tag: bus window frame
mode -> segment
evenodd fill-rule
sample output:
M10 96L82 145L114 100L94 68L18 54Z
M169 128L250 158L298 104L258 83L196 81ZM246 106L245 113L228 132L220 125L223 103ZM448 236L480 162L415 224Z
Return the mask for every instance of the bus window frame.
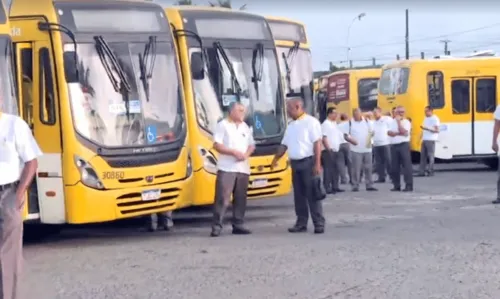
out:
M476 78L475 83L474 81L475 92L474 90L475 98L475 112L477 113L490 114L494 113L495 109L497 105L496 100L497 88L496 86L497 82L496 77L492 77L494 78ZM478 82L482 80L483 81L493 81L493 93L494 97L493 98L492 105L486 107L492 107L492 110L490 111L479 110L478 99L479 99L478 94L478 86L479 86Z
M39 112L39 118L41 123L45 125L56 125L55 93L53 81L53 75L51 63L51 57L49 49L47 47L43 47L38 50L39 66Z
M437 70L433 70L428 72L427 71L426 79L426 83L427 95L428 105L433 109L443 109L445 106L445 102L444 73L441 71ZM429 88L429 76L434 76L436 75L440 75L440 80L439 85L438 87L440 92L437 101L433 101L432 98L431 91ZM435 80L435 79L430 83L432 84L434 88L436 87ZM439 76L436 77L439 78Z
M451 81L450 91L451 89L451 109L453 114L455 115L459 115L470 114L471 112L471 80L467 79L455 79ZM456 82L467 82L468 86L468 102L467 110L465 111L459 111L455 109L454 92L453 93L454 87L453 89L455 81Z

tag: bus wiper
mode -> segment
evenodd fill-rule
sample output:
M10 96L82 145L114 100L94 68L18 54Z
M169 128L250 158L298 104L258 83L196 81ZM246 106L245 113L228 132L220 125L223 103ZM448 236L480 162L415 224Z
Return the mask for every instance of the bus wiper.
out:
M262 43L258 43L256 47L253 52L252 63L252 69L253 75L252 80L257 96L257 100L259 100L259 94L258 83L262 81L263 72L264 58L264 48Z
M293 89L291 85L291 67L289 66L293 65L292 63L298 52L300 44L299 42L294 42L294 46L292 46L289 50L287 54L283 53L282 54L282 58L284 62L286 74L286 79L289 91L289 93L294 93Z
M157 52L156 47L157 45L156 36L150 36L148 42L145 47L143 54L139 53L139 63L141 74L140 78L143 84L144 92L145 90L146 99L149 103L150 97L150 81L152 77L154 69Z
M231 77L232 83L234 86L234 91L239 97L242 93L242 89L237 77L233 66L220 42L214 42L214 48L218 51L227 67L230 73ZM217 54L217 61L219 65L222 69L222 64Z
M129 118L129 93L131 90L131 86L127 79L126 75L119 62L115 55L107 43L102 36L95 36L94 39L96 43L95 47L100 59L107 74L116 92L120 93L124 96L125 106L127 118ZM113 71L114 71L117 75L116 77Z

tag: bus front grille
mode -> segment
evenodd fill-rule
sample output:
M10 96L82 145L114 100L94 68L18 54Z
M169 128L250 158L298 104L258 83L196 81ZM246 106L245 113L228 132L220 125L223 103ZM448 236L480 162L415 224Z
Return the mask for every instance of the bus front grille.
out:
M250 199L253 198L266 197L274 195L278 190L282 182L282 178L272 178L268 179L266 184L263 186L254 186L254 182L259 179L255 177L251 176L250 177L249 184L247 193L248 195L246 196Z
M117 198L117 206L119 210L122 215L132 214L136 213L147 214L148 211L151 211L172 206L175 204L176 200L179 196L180 192L180 188L168 188L160 190L160 195L158 199L150 200L143 200L142 193L140 192L127 193L122 195Z

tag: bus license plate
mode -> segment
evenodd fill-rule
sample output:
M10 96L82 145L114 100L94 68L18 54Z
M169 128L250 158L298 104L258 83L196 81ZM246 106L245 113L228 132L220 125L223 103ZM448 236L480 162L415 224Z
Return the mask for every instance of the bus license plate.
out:
M257 179L252 182L252 187L255 188L259 188L266 187L268 183L268 180L266 179Z
M161 190L159 189L156 189L152 190L147 190L142 192L142 200L145 201L151 201L159 199L161 195Z

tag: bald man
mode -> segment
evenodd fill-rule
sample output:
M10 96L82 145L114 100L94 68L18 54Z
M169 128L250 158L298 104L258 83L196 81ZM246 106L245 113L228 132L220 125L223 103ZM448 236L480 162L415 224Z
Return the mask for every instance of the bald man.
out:
M313 178L321 174L321 154L322 134L321 125L317 119L305 113L303 106L303 102L301 98L292 98L287 101L287 111L292 121L289 123L282 141L282 145L278 150L273 160L272 165L274 166L283 155L288 151L288 155L291 162L295 210L297 218L294 226L287 230L291 233L297 233L306 232L310 213L315 228L313 233L318 234L324 233L325 219L323 215L322 202L314 197Z

